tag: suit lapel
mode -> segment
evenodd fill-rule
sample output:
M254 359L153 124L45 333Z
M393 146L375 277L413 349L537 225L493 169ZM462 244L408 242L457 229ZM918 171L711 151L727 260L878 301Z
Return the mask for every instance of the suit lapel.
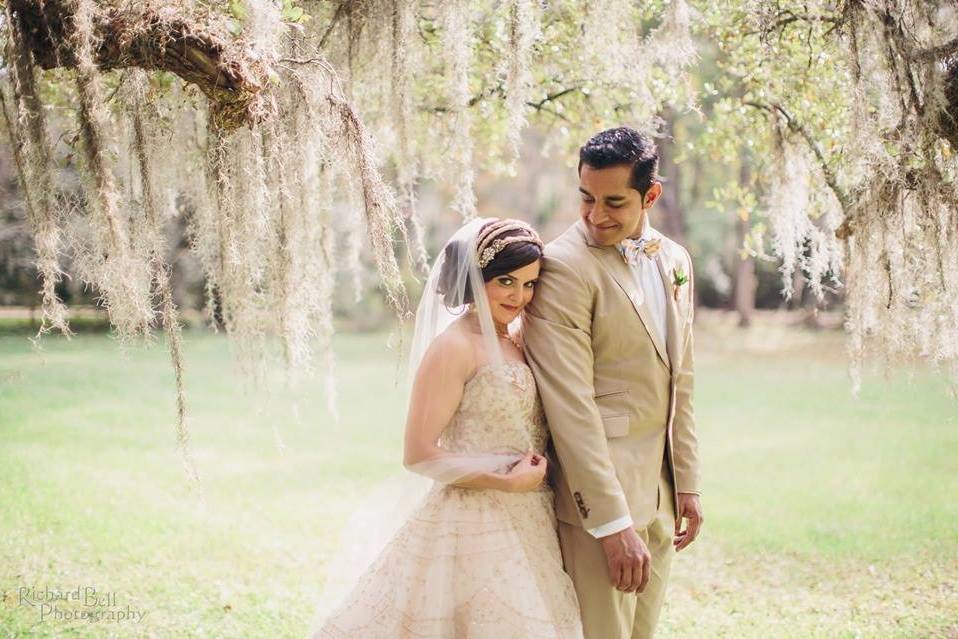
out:
M667 367L671 368L667 347L662 338L655 329L648 306L645 302L643 292L636 282L631 270L614 247L605 247L594 245L587 240L591 252L624 292L630 301L643 324L660 358ZM671 289L667 286L666 291Z
M662 278L666 295L667 345L667 353L670 361L673 374L675 373L680 347L679 341L680 333L677 307L673 292L673 282L669 275L671 270L664 252L660 250L655 256L654 262L657 264L659 272Z

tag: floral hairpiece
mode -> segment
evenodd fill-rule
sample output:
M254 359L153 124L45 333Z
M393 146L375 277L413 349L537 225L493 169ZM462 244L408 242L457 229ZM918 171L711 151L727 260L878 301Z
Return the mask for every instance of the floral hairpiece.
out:
M506 219L496 221L488 225L477 237L477 256L479 268L485 268L504 247L517 242L526 242L536 244L540 249L544 248L542 240L532 227L522 221ZM520 230L524 233L503 238L497 237L511 230Z

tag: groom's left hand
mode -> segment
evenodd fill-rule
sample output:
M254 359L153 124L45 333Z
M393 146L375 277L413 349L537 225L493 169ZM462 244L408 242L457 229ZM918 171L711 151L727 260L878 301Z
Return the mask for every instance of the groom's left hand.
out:
M680 551L693 542L698 535L704 519L699 495L694 493L686 493L678 492L678 517L675 522L675 537L673 541L676 552ZM688 522L685 530L681 531L682 520L687 518Z

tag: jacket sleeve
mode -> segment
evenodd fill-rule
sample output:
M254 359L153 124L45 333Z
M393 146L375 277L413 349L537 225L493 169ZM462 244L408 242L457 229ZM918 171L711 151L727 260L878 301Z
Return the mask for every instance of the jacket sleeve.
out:
M526 309L523 329L527 358L535 374L554 445L561 467L577 505L582 526L590 530L630 515L628 505L611 461L604 427L594 399L593 354L591 338L594 291L572 267L546 253L533 301Z
M676 486L676 492L699 493L700 476L698 450L692 397L693 393L694 377L693 331L692 327L694 315L694 280L691 257L683 247L683 254L686 261L689 278L687 293L689 297L688 314L682 341L682 354L676 374L676 395L675 414L673 422L673 457Z

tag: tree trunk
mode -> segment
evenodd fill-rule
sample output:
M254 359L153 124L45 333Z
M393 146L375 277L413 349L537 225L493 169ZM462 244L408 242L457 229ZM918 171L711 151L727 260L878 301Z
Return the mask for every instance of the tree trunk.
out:
M735 236L736 240L733 275L733 293L732 298L733 308L738 314L738 326L743 328L751 325L756 303L757 279L755 269L755 260L751 255L747 255L743 258L740 253L750 229L749 220L737 214L735 222ZM749 184L751 178L750 169L747 158L742 157L740 168L740 180L742 184Z
M657 228L670 238L682 245L687 247L687 228L681 200L681 190L680 173L672 161L675 156L675 114L671 109L662 114L668 123L668 130L672 131L672 137L661 140L658 145L660 170L664 175L662 186L663 192L656 206L660 214Z

